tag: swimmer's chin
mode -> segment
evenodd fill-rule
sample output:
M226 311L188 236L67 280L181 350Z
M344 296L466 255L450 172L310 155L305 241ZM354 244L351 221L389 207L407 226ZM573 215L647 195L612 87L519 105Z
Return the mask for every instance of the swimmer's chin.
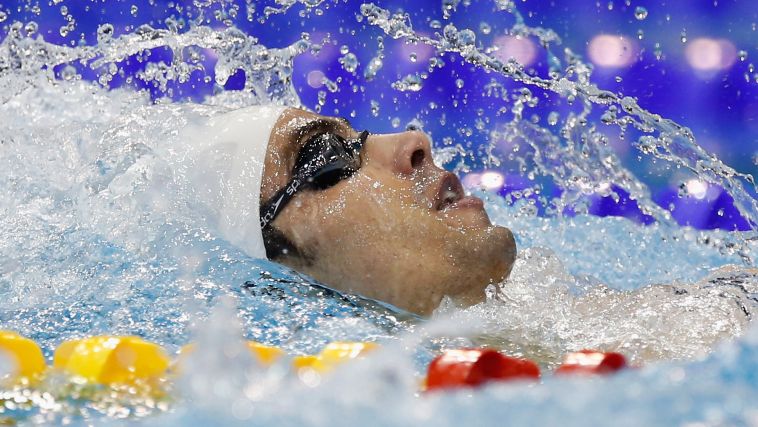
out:
M481 294L484 295L484 288L492 284L500 283L507 279L511 272L517 255L517 249L514 236L510 229L502 226L494 225L489 227L487 234L487 240L485 244L489 246L488 258L485 262L490 264L488 280L481 284Z
M507 279L511 272L516 258L517 250L514 236L510 229L500 226L490 226L487 233L487 238L484 244L488 246L489 251L481 257L482 264L477 267L471 266L484 274L479 276L480 280L471 284L466 288L453 295L445 295L434 307L435 312L440 308L440 304L447 300L457 307L464 308L476 305L485 302L486 296L486 287L493 285L498 286ZM429 312L424 314L428 315L433 313Z
M502 253L502 257L503 271L502 276L495 282L500 282L506 279L509 275L512 269L517 253L517 249L514 236L510 229L500 226L494 225L496 226L492 226L492 233L497 241L500 242Z

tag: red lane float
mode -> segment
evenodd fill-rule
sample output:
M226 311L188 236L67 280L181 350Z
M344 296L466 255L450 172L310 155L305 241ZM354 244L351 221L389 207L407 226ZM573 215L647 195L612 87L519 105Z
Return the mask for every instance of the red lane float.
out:
M586 349L577 352L569 353L565 356L563 362L555 371L555 375L578 374L583 374L587 375L598 374L609 374L623 369L628 366L626 359L622 354L615 352L601 352Z
M491 349L461 349L459 350L449 350L434 359L429 366L426 382L427 390L461 387L469 387L478 386L489 381L530 380L534 380L540 377L539 367L532 361L510 357Z

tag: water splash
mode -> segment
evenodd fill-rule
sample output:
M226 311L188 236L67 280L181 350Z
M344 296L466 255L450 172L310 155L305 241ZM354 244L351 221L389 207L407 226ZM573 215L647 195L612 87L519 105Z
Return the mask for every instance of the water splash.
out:
M213 70L216 83L223 85L232 74L242 70L246 76L244 90L251 97L250 104L273 103L296 106L300 105L299 98L291 83L292 65L293 58L309 49L312 43L302 39L288 47L280 49L269 49L259 44L257 39L232 28L219 31L206 27L197 27L181 34L171 30L155 29L147 25L140 26L134 32L116 38L112 37L113 27L107 24L98 28L98 44L94 46L67 47L44 42L41 38L29 38L21 32L22 25L17 22L12 25L9 33L0 46L0 102L4 103L27 88L23 83L39 82L41 78L53 78L52 71L56 66L78 62L99 73L98 83L107 88L111 77L118 71L118 64L130 56L144 54L152 49L165 48L172 52L172 61L168 64L162 61L149 63L145 71L134 76L147 84L155 84L160 90L172 95L166 84L171 81L186 82L193 71L204 71L203 56L199 49L211 49L218 59ZM76 74L69 74L66 79L76 79Z
M533 155L528 161L533 167L520 171L525 174L534 172L550 177L566 190L556 206L558 213L568 206L573 206L583 195L597 193L597 186L615 184L626 190L632 199L637 201L643 212L666 224L672 224L671 214L651 201L649 188L622 165L615 153L608 146L606 136L597 130L590 118L594 107L603 108L602 123L616 125L623 135L634 130L642 134L634 144L643 154L665 161L671 167L689 170L697 177L726 189L734 198L739 211L753 224L758 224L758 202L744 189L743 180L755 191L756 186L752 175L739 173L699 146L689 129L640 107L634 99L603 90L590 82L592 68L569 50L565 49L565 66L551 51L551 46L560 45L561 41L554 32L540 28L527 27L516 9L510 6L502 8L515 16L516 22L509 32L514 35L535 37L547 51L551 67L549 78L529 74L514 60L504 62L476 48L476 35L469 29L458 30L452 23L447 25L433 37L422 35L414 30L407 14L394 14L373 4L363 4L360 9L369 24L379 27L390 37L405 40L410 43L423 43L435 48L438 54L456 53L469 63L500 74L526 86L511 109L515 117L505 127L502 138L511 142L515 140L532 146ZM547 129L522 120L523 106L533 99L528 87L549 91L582 107L580 113L571 113L564 120L557 136ZM499 161L490 149L489 156L495 165ZM747 233L745 239L755 238L755 233Z
M190 340L191 327L207 323L208 347L238 346L239 335L225 326L238 318L243 336L283 347L290 353L312 353L331 340L380 340L388 351L322 382L318 392L294 378L261 375L244 361L232 369L217 360L218 377L239 380L220 393L191 383L213 380L198 369L184 386L190 399L213 403L207 407L177 404L169 420L184 424L249 422L252 410L258 424L458 424L463 420L503 421L492 407L509 408L509 421L543 420L550 425L583 405L576 396L592 402L593 415L604 421L616 418L615 407L634 407L638 424L661 423L659 403L641 400L637 389L676 406L686 416L699 411L679 398L683 386L694 390L695 400L722 402L725 386L739 388L747 397L731 395L746 407L755 393L755 331L696 365L658 365L616 380L582 383L547 380L543 388L493 387L468 397L457 395L418 397L415 378L437 347L485 343L537 359L545 366L553 366L562 352L586 346L623 350L638 361L697 358L710 351L716 341L743 334L755 312L755 273L743 268L712 269L729 264L754 264L756 246L751 233L700 232L675 226L668 213L650 200L648 188L620 163L595 125L594 114L629 135L642 133L635 143L642 154L690 170L700 178L728 189L745 216L755 223L756 202L744 191L742 180L753 183L698 147L687 129L641 109L634 100L604 91L589 83L591 69L567 49L562 59L551 52L561 41L552 30L527 26L512 1L497 1L498 9L517 18L510 34L538 39L548 52L550 77L534 76L515 61L502 62L478 46L475 32L439 23L437 35L424 37L414 30L409 17L364 4L361 18L391 37L435 47L428 73L444 65L442 54L455 53L470 63L518 82L524 87L509 91L496 82L486 88L508 105L512 121L491 129L493 139L521 145L530 153L514 159L521 173L548 176L565 190L546 216L538 216L527 195L514 205L494 196L486 204L494 220L517 231L521 254L510 281L492 289L488 302L465 310L445 304L431 323L358 296L343 295L276 264L250 259L213 233L172 178L154 144L178 145L175 131L193 117L257 103L302 105L292 83L294 57L320 48L304 39L282 49L270 49L238 30L196 26L182 33L172 24L164 31L145 26L115 38L112 25L101 25L96 46L63 47L45 42L24 25L14 24L0 47L0 113L3 117L0 190L1 233L6 237L0 244L0 322L40 341L48 354L61 339L100 333L138 334L174 349ZM240 71L246 75L242 91L221 91L198 105L176 103L128 88L111 90L123 60L158 49L169 50L171 59L151 63L133 78L171 97L172 82L184 81L197 71L222 86ZM615 194L611 183L628 191L659 224L643 228L623 219L591 217L577 208L586 194ZM548 91L579 106L579 112L546 118L558 131L534 124L527 112L538 103L537 89ZM17 419L43 412L29 422L71 421L58 398L35 391L32 408L10 413ZM78 412L74 421L138 414L139 403L108 402ZM458 144L434 152L439 161L459 161L461 171L473 155ZM363 66L366 81L382 73L384 44L380 40L377 53ZM284 14L297 3L316 9L323 1L286 1L266 16ZM210 308L230 295L240 303L238 309L222 309L213 321ZM487 153L490 164L509 161L492 146ZM95 83L84 82L84 68L96 73ZM721 412L727 421L742 419L730 409ZM339 81L328 80L327 91L340 91ZM561 216L568 207L578 214L573 219ZM632 295L618 290L642 289ZM166 425L166 417L150 421Z

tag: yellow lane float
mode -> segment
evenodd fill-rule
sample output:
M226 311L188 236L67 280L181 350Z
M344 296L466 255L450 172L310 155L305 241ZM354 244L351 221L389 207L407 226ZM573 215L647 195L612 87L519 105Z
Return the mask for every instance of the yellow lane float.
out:
M46 363L40 348L35 342L14 332L0 330L0 357L11 362L11 368L10 372L6 372L0 371L0 381L7 380L15 381L22 378L35 378L42 374L46 369Z
M66 341L59 345L55 352L53 366L69 374L79 376L92 383L108 385L113 384L132 384L139 381L147 381L164 377L171 361L165 351L158 345L145 341L138 337L130 336L96 336L79 340Z
M247 346L259 362L264 366L270 366L286 354L284 351L276 347L265 345L252 341L248 341Z
M253 341L247 341L246 346L256 360L265 367L268 367L272 365L282 357L286 355L284 351L276 347L266 345ZM177 360L176 360L174 369L178 369L178 365L181 365L183 358L188 354L194 351L195 344L187 344L180 349Z
M363 343L359 342L334 342L327 345L318 355L299 356L293 357L293 366L297 369L308 368L313 369L321 373L329 372L337 366L350 360L362 357L379 346L375 343L367 342Z

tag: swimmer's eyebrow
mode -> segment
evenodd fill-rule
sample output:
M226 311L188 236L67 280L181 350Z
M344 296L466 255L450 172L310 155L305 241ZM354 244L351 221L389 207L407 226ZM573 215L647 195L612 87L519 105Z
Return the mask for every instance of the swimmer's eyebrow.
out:
M351 131L352 127L350 123L347 119L340 117L320 117L310 121L292 130L289 139L296 142L303 143L303 138L309 135L324 132Z

